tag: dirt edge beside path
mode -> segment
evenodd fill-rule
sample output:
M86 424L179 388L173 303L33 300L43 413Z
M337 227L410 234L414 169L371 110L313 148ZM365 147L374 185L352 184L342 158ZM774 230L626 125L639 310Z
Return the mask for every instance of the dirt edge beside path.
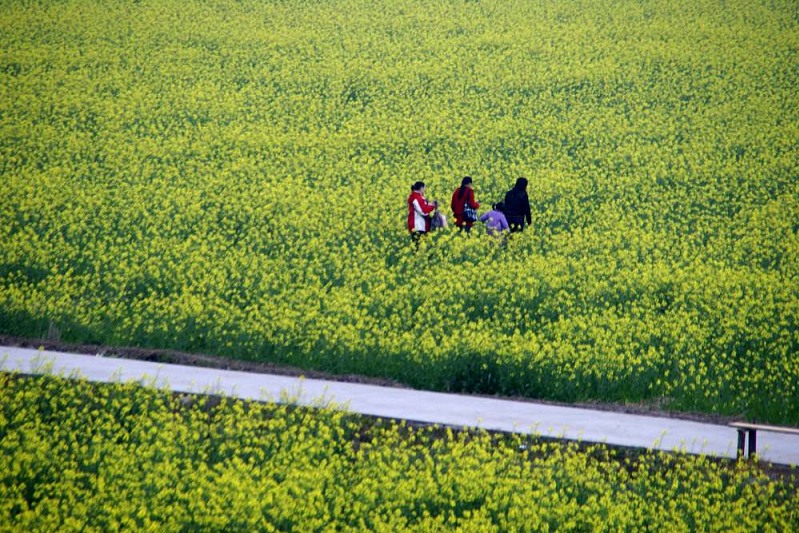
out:
M129 359L218 369L267 374L322 380L401 388L412 388L406 385L392 380L352 374L340 375L262 362L238 360L225 357L163 349L76 344L4 335L0 335L0 354L3 346L53 351ZM716 414L680 412L664 410L658 402L646 403L629 403L625 404L594 402L566 403L520 397L506 397L471 394L476 396L525 402L596 410L685 420L712 424L725 425L734 420L742 420L743 416L729 416Z

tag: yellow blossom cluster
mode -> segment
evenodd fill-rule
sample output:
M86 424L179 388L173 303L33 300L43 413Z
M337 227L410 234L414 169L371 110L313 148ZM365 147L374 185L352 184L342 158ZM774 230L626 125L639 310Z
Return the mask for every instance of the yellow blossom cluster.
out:
M0 21L0 334L77 342L171 348L335 372L382 376L429 389L515 395L563 401L654 402L674 409L736 414L777 423L799 424L799 198L799 21L794 0L601 0L529 2L498 0L284 0L66 0L57 2L5 0ZM452 228L431 234L415 251L405 226L410 185L420 179L428 184L428 195L448 207L450 194L464 175L472 175L482 213L522 176L528 177L533 225L506 242L489 238L479 223L468 239Z
M93 384L83 380L47 375L34 378L0 372L0 531L386 531L464 531L487 532L573 530L582 531L793 531L799 528L797 479L771 479L752 461L722 462L700 457L652 453L629 455L600 446L585 447L547 443L521 435L493 435L480 431L455 431L444 428L415 428L404 424L357 417L327 406L314 409L205 396L186 396L135 384Z

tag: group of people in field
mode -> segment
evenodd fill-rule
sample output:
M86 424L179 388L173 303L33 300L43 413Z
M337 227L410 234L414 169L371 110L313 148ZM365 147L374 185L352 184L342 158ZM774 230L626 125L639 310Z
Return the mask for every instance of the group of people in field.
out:
M531 225L531 212L527 189L527 178L518 178L513 188L506 193L503 201L492 204L491 209L478 217L480 204L476 201L472 178L466 175L452 194L450 206L454 219L454 223L461 231L469 233L476 221L486 223L486 232L491 235L501 235L505 232L515 233L523 231L525 224ZM446 227L446 218L439 210L439 201L427 201L425 194L427 188L423 182L418 181L411 186L411 193L407 200L408 210L407 226L413 242L418 243L421 236L439 227Z

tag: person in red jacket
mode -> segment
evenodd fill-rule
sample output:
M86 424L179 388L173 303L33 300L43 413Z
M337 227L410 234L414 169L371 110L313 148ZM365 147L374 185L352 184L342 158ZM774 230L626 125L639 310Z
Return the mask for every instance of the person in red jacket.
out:
M411 186L411 193L407 200L408 208L408 213L407 226L413 242L418 244L420 237L431 230L431 216L438 206L438 202L428 202L424 196L426 188L424 182L418 181Z
M475 201L472 179L469 175L462 179L460 187L456 188L452 195L451 208L455 218L455 224L461 230L465 230L468 234L477 218L476 211L481 204ZM474 210L473 217L469 217L465 212L467 206Z

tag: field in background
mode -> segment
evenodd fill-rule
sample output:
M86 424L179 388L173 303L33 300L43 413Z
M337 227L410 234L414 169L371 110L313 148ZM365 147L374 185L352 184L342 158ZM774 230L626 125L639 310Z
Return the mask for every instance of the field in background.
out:
M799 6L793 1L358 1L8 1L0 18L0 333L77 342L173 348L336 372L388 377L422 388L527 396L561 401L658 402L675 409L739 415L777 423L799 424L799 52ZM449 230L433 236L414 254L405 229L405 200L412 181L427 181L429 196L444 200L466 174L474 177L478 202L498 201L519 175L529 178L534 226L503 247L477 230L468 240Z

